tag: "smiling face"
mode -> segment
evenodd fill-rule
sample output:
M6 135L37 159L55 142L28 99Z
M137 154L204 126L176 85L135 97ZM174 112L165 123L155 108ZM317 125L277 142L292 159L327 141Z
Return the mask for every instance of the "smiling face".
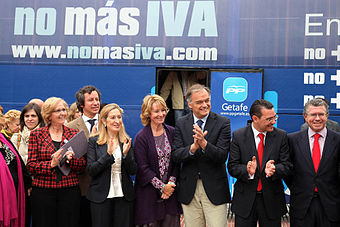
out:
M38 124L39 120L38 116L35 111L34 109L30 109L32 110L28 110L24 115L24 118L25 126L30 130L34 129Z
M84 115L90 118L92 118L99 112L100 108L100 99L98 94L97 91L93 91L90 93L85 93L84 96L84 106L82 106Z
M51 115L50 120L51 124L63 125L65 122L67 115L67 110L62 101L59 101L55 107L55 108Z
M261 111L262 116L260 117L259 117L255 115L252 116L253 124L254 127L257 131L262 132L270 132L274 130L274 124L276 123L277 117L274 108L268 109L262 106Z
M309 105L307 111L307 112L304 116L305 121L314 132L319 132L326 126L327 118L328 120L328 115L324 106L317 106Z
M151 108L150 115L150 124L153 125L159 125L163 123L164 123L165 118L167 114L167 112L165 108L161 105L158 103L153 103Z
M201 119L208 115L210 111L211 107L210 97L209 93L205 90L204 89L196 92L193 92L191 98L191 102L188 102L189 109L190 107L197 118Z
M107 130L112 132L118 134L121 129L122 125L122 117L121 112L117 109L112 109L108 114L107 118L105 119L103 119L103 123L106 127L107 125Z

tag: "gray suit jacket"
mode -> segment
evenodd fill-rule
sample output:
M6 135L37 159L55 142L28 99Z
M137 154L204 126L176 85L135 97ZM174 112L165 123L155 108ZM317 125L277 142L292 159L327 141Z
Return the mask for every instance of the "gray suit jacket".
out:
M81 191L81 195L84 196L88 195L87 194L88 188L90 184L91 178L87 172L87 170L83 171L85 172L78 173L79 182L79 186ZM79 131L83 130L87 139L88 139L90 135L88 130L86 126L82 117L80 117L68 123L67 126L68 127L79 130ZM86 153L85 155L85 160L86 158Z
M176 124L174 140L171 154L174 161L182 164L181 166L178 188L178 200L184 204L189 204L193 198L199 173L203 183L205 191L209 199L213 204L218 205L225 203L230 202L230 195L225 163L228 156L230 144L230 122L229 118L223 117L211 111L204 128L208 133L205 137L208 143L204 152L201 150L197 150L194 155L189 154L190 147L193 142L193 115L191 113L177 120Z

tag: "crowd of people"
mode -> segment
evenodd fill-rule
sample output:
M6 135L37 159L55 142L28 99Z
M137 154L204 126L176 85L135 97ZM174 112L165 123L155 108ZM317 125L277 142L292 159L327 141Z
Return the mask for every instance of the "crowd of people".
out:
M114 102L101 107L101 93L96 87L89 85L82 88L76 93L76 102L69 106L62 98L51 97L46 100L32 99L21 111L10 110L0 116L0 227L78 227L90 226L97 227L129 226L148 227L180 227L180 214L183 214L186 227L227 227L227 203L232 203L231 208L235 215L235 226L240 227L270 227L281 226L281 218L287 211L283 183L284 179L290 190L290 222L292 227L313 226L331 227L340 226L340 134L326 126L330 106L322 99L312 99L305 104L303 114L308 128L289 134L274 126L278 117L271 103L262 99L254 101L249 112L252 122L245 127L234 131L231 137L230 120L211 111L211 96L209 88L197 83L187 88L185 99L191 112L177 119L175 127L163 123L169 110L164 99L158 95L147 95L143 100L140 117L143 127L132 140L126 132L123 120L123 109ZM84 156L78 158L72 150L63 151L62 146L82 130L88 140L88 149ZM232 199L229 191L227 170L236 180ZM62 161L71 171L66 174L58 167Z

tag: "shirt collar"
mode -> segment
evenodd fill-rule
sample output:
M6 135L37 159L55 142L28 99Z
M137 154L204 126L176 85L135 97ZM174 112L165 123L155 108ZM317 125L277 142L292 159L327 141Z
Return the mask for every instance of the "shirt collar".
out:
M201 119L198 118L194 115L196 114L193 114L194 122L195 124L197 121L198 120L202 120L204 125L205 121L206 122L209 115L209 114L203 118Z
M327 128L325 127L319 132L314 132L309 126L308 129L308 136L309 138L315 136L313 135L317 133L321 135L321 137L326 138L327 134Z
M93 119L94 119L98 120L98 116L100 115L96 114L93 118L90 118L86 116L83 114L82 113L82 117L84 121L84 122L88 122L88 120Z
M261 133L264 134L265 137L267 132L266 131L264 132L260 132L254 128L256 127L253 126L253 122L251 125L251 126L255 137L259 136L257 135Z

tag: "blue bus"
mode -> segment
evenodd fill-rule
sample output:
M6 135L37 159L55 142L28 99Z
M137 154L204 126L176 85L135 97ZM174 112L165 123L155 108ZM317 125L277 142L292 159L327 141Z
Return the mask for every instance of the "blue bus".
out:
M145 95L151 93L159 93L166 77L170 71L182 72L201 71L206 75L205 84L212 88L212 107L215 112L229 116L232 120L233 129L245 126L248 118L247 111L250 103L258 98L265 98L273 102L279 117L276 126L289 132L297 131L303 122L302 111L305 101L315 97L324 97L330 101L330 118L339 122L340 118L340 41L340 2L336 0L317 0L281 1L259 0L149 0L142 1L128 0L67 0L16 0L4 2L0 10L0 72L1 78L0 103L6 111L10 109L20 109L32 98L45 99L52 96L62 97L70 104L75 101L75 92L85 85L92 84L102 91L102 101L106 103L117 102L125 111L125 122L128 133L133 137L142 127L139 117L142 100ZM233 83L229 78L244 78L237 81L243 85ZM242 92L245 99L239 98ZM232 98L225 93L236 96Z

